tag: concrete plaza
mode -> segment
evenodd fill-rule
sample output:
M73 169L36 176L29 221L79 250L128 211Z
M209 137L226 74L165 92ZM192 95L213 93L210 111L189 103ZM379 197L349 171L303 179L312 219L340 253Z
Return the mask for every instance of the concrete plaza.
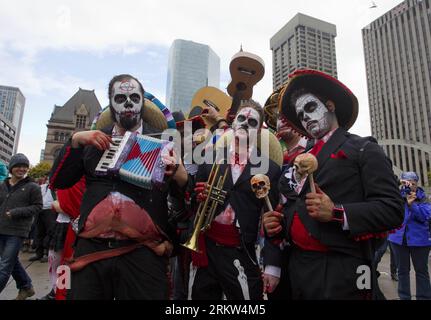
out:
M36 293L31 299L37 299L42 297L50 291L50 286L48 272L48 263L41 263L40 261L30 262L27 260L34 254L22 253L20 257L21 262L26 269L32 279L34 288ZM389 250L383 257L378 269L381 274L379 281L380 286L384 294L388 300L393 300L398 299L397 288L397 282L393 281L390 276L389 259ZM15 285L15 281L11 278L7 286L0 295L0 300L10 300L15 298L17 294L17 290ZM415 279L413 269L410 274L411 280L412 294L415 295Z

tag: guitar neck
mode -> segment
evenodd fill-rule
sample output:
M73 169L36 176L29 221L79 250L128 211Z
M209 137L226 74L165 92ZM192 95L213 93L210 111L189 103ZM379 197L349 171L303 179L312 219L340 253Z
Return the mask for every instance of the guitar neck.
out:
M234 120L236 115L238 111L238 109L241 103L242 98L242 94L241 90L237 90L233 96L233 98L231 106L227 115L226 119L229 125L232 124L233 120Z

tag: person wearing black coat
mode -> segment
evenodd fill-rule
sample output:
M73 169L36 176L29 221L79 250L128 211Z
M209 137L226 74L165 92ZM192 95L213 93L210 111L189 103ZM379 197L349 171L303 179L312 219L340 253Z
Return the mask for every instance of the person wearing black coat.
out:
M30 277L28 275L18 259L18 255L24 239L28 237L34 217L42 209L42 197L39 185L32 181L32 179L26 176L29 169L29 161L25 155L21 154L15 154L11 159L9 165L9 170L11 177L6 179L0 186L0 293L5 288L11 274L16 282L18 293L17 300L23 300L35 294Z
M261 164L255 164L251 150L257 146L253 141L252 134L261 128L263 120L263 109L253 101L246 101L240 108L232 125L232 143L225 146L217 156L214 161L223 160L219 165L219 172L214 181L226 173L226 179L222 187L226 194L224 201L215 211L215 216L206 232L201 233L198 242L200 253L192 252L192 263L189 287L189 297L193 300L221 300L224 294L228 300L261 300L264 292L262 274L257 261L255 244L258 238L259 226L266 202L262 199L258 199L252 188L251 180ZM203 202L206 197L206 187L213 164L203 164L199 166L196 181L197 200ZM272 181L277 181L280 174L280 166L270 159L265 158L268 163L267 170L263 173ZM277 185L272 184L269 193L269 200L274 207L278 201L278 194ZM247 136L248 141L247 150L242 149L239 140ZM264 155L256 151L264 160Z
M314 146L308 153L316 156L318 167L314 173L315 191L311 191L309 175L303 173L308 164L298 160L281 175L279 189L285 200L282 212L269 212L264 215L264 224L268 238L277 243L283 242L284 250L280 251L279 260L283 253L288 255L287 271L289 276L289 286L292 299L371 299L382 298L376 279L376 270L372 262L379 239L387 236L387 232L397 228L402 224L403 218L402 200L399 194L391 163L373 138L362 138L347 132L356 119L358 111L357 100L351 91L335 78L314 70L300 70L291 75L290 80L281 92L280 109L294 129L301 134L315 140ZM276 266L281 264L276 260L267 263Z
M165 178L171 178L164 189L153 188L148 189L126 182L119 177L111 175L101 176L96 174L95 170L104 151L110 147L112 134L122 136L128 131L143 134L150 134L157 131L141 119L146 110L144 103L144 90L140 82L130 75L118 75L113 78L109 85L110 110L114 125L98 130L76 132L64 146L54 164L49 182L53 188L64 189L71 187L85 175L86 181L86 190L82 199L74 261L70 265L72 273L70 299L86 300L103 299L167 299L169 291L168 274L168 258L172 251L175 234L168 222L167 196L169 192L175 196L182 196L182 188L187 182L187 174L182 164L174 165L175 158L168 155L163 159L166 165Z

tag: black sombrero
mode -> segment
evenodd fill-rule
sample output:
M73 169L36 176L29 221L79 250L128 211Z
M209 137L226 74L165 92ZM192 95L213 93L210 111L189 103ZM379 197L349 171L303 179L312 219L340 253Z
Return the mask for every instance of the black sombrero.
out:
M329 75L319 71L308 69L300 69L289 75L289 80L283 87L280 94L278 102L278 109L286 118L292 128L300 134L309 138L313 138L307 132L298 119L295 108L291 103L290 99L293 93L300 89L309 89L314 92L319 93L331 100L335 103L335 112L340 127L347 130L351 128L357 119L358 111L358 101L355 95L340 81Z

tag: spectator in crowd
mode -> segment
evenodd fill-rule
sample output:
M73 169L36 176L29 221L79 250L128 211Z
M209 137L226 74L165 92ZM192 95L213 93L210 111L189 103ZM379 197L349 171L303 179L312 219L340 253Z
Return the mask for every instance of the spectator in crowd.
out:
M28 261L35 261L40 260L40 262L48 262L48 247L54 232L57 215L55 211L52 210L52 204L54 200L52 192L48 186L47 176L42 178L42 183L40 186L42 194L43 202L43 209L39 212L36 223L36 236L35 240L36 244L36 252L35 256L31 257Z
M404 207L405 211L404 220L402 227L389 237L397 262L398 268L398 293L401 300L411 300L410 279L410 259L412 260L416 276L416 300L426 300L431 299L431 289L428 268L428 259L431 245L429 220L431 215L431 204L427 202L427 197L423 189L418 186L419 176L414 172L404 172L401 176L401 194L404 200Z
M11 177L6 179L0 186L0 293L5 288L10 277L12 275L16 282L19 292L16 300L23 300L35 294L30 277L28 275L18 259L18 255L24 239L28 236L34 216L42 207L42 198L40 187L30 179L27 175L29 168L29 161L25 155L18 153L11 158L9 165L9 170Z

